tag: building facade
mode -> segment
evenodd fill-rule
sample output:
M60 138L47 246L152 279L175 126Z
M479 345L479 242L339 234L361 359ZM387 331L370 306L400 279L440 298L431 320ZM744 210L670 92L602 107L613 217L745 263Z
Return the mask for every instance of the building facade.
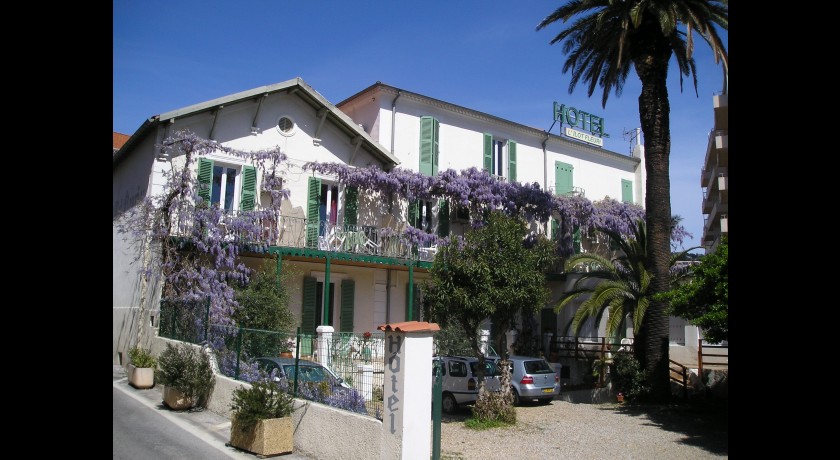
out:
M714 252L722 237L728 234L728 94L724 93L713 96L714 116L714 126L710 133L705 157L701 174L701 186L703 195L702 206L702 212L704 216L704 223L702 243L707 253Z
M538 184L541 189L557 195L583 196L592 201L608 198L644 206L645 178L643 147L638 144L630 156L378 82L334 106L299 77L288 81L238 93L150 117L114 155L113 183L114 253L114 362L142 333L143 324L153 326L160 311L161 277L141 278L149 259L149 246L127 238L116 227L126 212L147 198L162 194L166 175L185 160L164 155L160 145L175 132L186 129L226 147L252 151L281 147L287 156L282 177L290 196L282 202L279 220L266 223L280 229L267 254L278 256L282 270L291 272L290 308L299 318L303 333L314 333L317 326L329 326L340 332L371 332L381 324L420 319L420 284L428 278L436 247L434 243L405 240L401 235L411 227L440 236L464 234L470 227L469 217L444 200L395 200L381 193L361 191L342 182L337 175L305 167L311 163L336 164L355 168L404 169L430 176L449 170L484 169L499 181ZM206 199L230 213L261 209L271 198L261 191L262 172L245 160L218 151L199 158L192 174L205 182ZM566 335L572 312L556 315L549 304L529 327L556 335ZM561 276L549 276L548 283L556 299L574 281ZM558 228L550 221L530 223L531 231L551 237ZM266 254L245 254L240 258L250 268L259 268ZM604 325L585 325L582 336L604 336ZM576 241L576 250L587 251L593 243L585 238Z

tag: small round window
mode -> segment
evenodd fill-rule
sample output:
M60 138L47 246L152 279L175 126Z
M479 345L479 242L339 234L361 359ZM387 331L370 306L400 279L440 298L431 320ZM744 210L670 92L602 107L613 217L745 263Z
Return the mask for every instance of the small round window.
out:
M286 116L281 116L277 123L277 128L280 133L285 136L290 136L294 134L295 130L295 123L290 117Z

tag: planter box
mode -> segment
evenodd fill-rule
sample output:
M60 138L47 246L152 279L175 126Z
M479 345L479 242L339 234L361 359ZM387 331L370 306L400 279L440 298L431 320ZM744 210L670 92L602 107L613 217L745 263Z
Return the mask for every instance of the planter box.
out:
M163 386L163 401L166 406L174 410L183 410L191 408L195 406L197 402L197 398L187 398L181 391L169 386Z
M244 430L233 416L231 428L231 438L230 445L256 454L265 456L293 452L294 446L292 417L288 417L260 420L249 430Z
M138 368L131 364L129 364L127 369L128 381L133 387L140 389L147 389L154 386L154 368Z

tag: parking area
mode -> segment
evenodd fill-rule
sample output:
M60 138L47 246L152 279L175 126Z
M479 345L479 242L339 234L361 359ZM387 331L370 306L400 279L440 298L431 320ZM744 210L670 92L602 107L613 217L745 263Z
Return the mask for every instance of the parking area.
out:
M470 416L470 408L460 409L456 414L444 414L441 432L441 455L443 459L454 460L531 458L535 459L564 458L598 459L603 458L626 458L643 459L676 458L707 459L728 458L728 427L725 409L718 407L715 411L692 409L658 408L636 409L616 404L578 404L556 400L547 405L525 402L517 408L517 426L478 431L466 428L462 422Z

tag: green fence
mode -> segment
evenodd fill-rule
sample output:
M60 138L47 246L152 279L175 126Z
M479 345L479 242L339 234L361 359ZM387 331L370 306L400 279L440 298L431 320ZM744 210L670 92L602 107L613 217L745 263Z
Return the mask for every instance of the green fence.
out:
M314 335L297 332L270 331L218 324L209 324L209 302L162 302L158 336L196 344L207 343L214 350L221 374L235 379L250 382L266 379L273 379L295 396L377 418L382 420L384 383L384 333L338 333ZM282 370L270 371L282 366Z

